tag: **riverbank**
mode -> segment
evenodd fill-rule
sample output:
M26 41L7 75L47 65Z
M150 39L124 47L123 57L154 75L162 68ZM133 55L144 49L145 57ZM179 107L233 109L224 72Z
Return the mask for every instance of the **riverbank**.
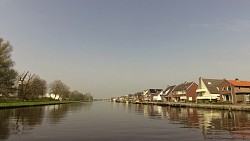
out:
M18 108L25 107L43 106L48 105L64 104L72 103L76 103L78 101L1 101L0 104L0 109Z
M151 105L168 106L175 107L183 107L200 108L213 109L224 110L228 110L245 111L250 111L250 105L245 105L241 104L237 105L227 104L209 104L187 103L182 103L170 102L166 103L160 102L134 102L134 104L138 104Z

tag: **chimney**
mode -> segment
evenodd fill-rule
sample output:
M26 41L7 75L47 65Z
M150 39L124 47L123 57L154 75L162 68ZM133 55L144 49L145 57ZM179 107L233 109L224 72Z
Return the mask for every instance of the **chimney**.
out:
M240 80L237 78L235 78L235 81L239 82Z

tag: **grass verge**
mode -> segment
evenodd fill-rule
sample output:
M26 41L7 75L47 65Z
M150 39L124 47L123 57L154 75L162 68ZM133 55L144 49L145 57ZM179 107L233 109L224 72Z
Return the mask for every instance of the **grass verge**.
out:
M0 101L0 109L14 108L25 107L41 106L48 105L63 104L72 103L75 101Z

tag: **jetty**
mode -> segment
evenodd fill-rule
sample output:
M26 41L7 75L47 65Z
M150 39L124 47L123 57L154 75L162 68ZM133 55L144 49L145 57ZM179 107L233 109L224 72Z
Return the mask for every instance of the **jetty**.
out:
M167 106L174 107L183 107L198 108L213 109L224 110L228 110L245 111L250 111L250 105L246 104L237 104L239 105L231 104L209 104L193 103L188 103L172 102L166 102L168 103L160 102L133 102L133 104L137 104L150 105Z

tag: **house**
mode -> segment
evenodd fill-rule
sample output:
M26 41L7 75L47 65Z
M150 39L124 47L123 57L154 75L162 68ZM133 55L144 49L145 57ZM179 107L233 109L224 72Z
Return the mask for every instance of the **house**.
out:
M164 90L162 95L161 96L162 98L162 102L171 102L173 99L173 91L176 86L177 85L171 85L173 86L169 86Z
M112 97L108 100L111 102L116 102L116 98Z
M219 86L223 81L223 79L207 79L200 77L199 80L199 82L197 90L196 89L197 95L197 101L215 101L220 100L220 97Z
M125 96L121 96L117 98L116 102L125 102Z
M162 95L163 94L163 90L160 91L160 90L156 92L157 93L153 95L153 101L158 102L162 102L161 94Z
M149 90L144 90L143 94L144 96L144 101L152 102L153 100L153 96L156 96L160 91L161 93L162 89L147 89Z
M224 79L222 83L219 85L219 89L221 101L228 101L234 104L239 103L249 103L250 101L250 82L248 81L243 81L238 79L232 80L228 80Z
M173 99L173 101L178 102L182 102L195 101L196 99L197 94L196 91L198 87L198 85L194 82L185 82L183 83L178 85L174 88L172 97Z
M133 102L139 102L143 101L143 93L142 92L138 92L134 94L133 97Z
M46 93L44 97L51 98L57 100L62 100L62 99L58 94L50 93Z

